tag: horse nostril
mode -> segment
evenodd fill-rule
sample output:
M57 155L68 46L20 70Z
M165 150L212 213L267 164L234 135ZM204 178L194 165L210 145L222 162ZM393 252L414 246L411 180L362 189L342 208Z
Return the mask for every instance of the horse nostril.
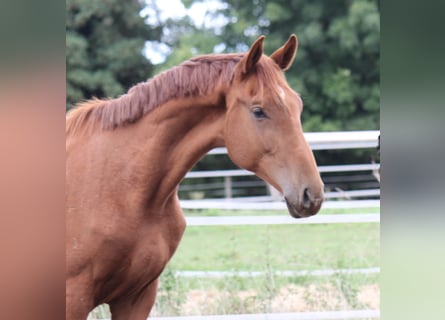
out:
M303 192L303 194L302 203L304 207L309 208L311 204L311 201L309 193L309 189L307 188L305 188Z

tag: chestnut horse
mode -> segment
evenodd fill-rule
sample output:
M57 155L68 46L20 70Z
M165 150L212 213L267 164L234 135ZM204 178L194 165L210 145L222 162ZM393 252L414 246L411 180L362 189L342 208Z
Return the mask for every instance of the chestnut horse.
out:
M231 160L240 167L250 170L283 193L290 213L295 218L311 216L318 212L323 200L323 185L312 153L304 137L300 117L303 107L301 97L290 88L283 75L294 60L297 48L297 38L293 34L284 45L269 56L263 54L263 36L259 37L246 54L203 55L192 59L130 89L128 93L116 99L102 100L97 99L81 103L66 116L66 319L86 319L89 312L100 303L109 304L113 319L146 319L154 303L159 276L178 246L186 225L177 194L179 182L198 160L214 147L226 146Z

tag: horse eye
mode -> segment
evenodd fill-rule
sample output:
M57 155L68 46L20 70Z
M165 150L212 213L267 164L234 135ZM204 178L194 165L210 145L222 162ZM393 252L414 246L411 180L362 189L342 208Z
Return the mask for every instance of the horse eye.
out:
M254 114L255 118L260 119L267 118L267 115L266 114L261 107L256 107L252 109L252 113Z

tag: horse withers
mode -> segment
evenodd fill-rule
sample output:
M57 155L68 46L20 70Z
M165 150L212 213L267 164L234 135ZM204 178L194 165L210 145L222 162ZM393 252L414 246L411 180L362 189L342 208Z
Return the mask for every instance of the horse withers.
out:
M247 53L206 55L193 58L130 89L127 93L116 99L94 99L80 104L67 114L66 125L66 316L69 320L86 319L89 312L96 306L103 303L109 304L113 319L146 319L154 303L159 276L179 244L186 225L177 194L178 185L188 171L205 153L215 147L226 146L230 157L235 164L253 172L283 193L290 213L295 218L312 216L318 212L323 200L323 185L312 153L304 137L300 120L303 105L300 96L290 88L283 73L292 65L297 49L297 38L293 34L284 45L269 56L263 54L263 36L258 38Z

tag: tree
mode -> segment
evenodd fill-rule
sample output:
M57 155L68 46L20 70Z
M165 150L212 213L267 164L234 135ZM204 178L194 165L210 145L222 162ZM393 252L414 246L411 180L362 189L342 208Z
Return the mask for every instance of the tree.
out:
M96 97L115 97L127 91L129 87L139 82L144 81L151 75L153 68L152 64L143 56L142 51L146 40L156 40L160 38L162 28L158 25L150 26L146 24L143 17L139 14L143 5L137 0L126 1L112 0L95 1L83 0L66 0L66 31L67 109L80 100Z
M225 7L211 14L225 16L227 23L220 31L201 29L201 33L214 35L210 43L214 49L216 44L223 43L227 52L246 50L250 44L261 34L266 34L265 49L269 54L285 42L291 33L295 33L299 39L299 48L294 65L286 74L288 81L292 87L302 95L305 107L303 114L303 125L306 131L359 130L379 128L379 68L380 14L377 0L254 0L250 1L224 0ZM203 53L202 49L208 50L208 46L199 45L204 38L198 34L193 34L193 41L180 41L189 38L189 34L178 34L178 52L183 52L184 46L188 46L186 52ZM182 0L186 7L203 0ZM169 59L174 59L175 51Z

